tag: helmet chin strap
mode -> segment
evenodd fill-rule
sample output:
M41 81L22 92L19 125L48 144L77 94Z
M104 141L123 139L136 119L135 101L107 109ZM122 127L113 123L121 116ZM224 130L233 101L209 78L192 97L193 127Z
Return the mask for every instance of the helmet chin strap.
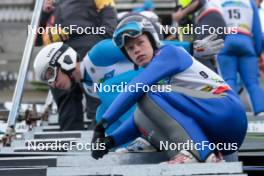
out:
M67 74L67 75L69 78L71 82L71 86L70 90L71 90L75 87L77 83L73 77L74 76L70 73L71 74Z
M137 66L134 62L134 70L138 70L139 69L138 64Z
M71 86L70 90L72 90L75 86L77 83L74 78L72 74L73 72L74 71L69 72L62 69L61 69L63 73L65 73L67 75L71 82Z

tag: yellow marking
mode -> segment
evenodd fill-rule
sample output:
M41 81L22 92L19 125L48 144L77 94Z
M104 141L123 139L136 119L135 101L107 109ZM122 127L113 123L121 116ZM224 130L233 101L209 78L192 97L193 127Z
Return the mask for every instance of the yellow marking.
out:
M106 7L110 6L111 7L115 7L115 3L114 0L95 0L95 4L96 4L97 11L99 11Z

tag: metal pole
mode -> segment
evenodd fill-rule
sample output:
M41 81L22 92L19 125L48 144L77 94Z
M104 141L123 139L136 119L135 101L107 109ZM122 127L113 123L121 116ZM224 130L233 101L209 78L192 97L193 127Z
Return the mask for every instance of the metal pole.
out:
M16 121L16 117L17 119L19 105L21 101L23 88L24 88L24 84L26 79L27 73L29 67L31 55L33 50L35 38L39 24L42 10L42 5L43 7L44 0L36 0L32 18L30 26L32 30L28 31L28 35L22 59L20 66L19 73L16 85L15 90L12 101L12 107L9 114L8 119L8 128L14 128ZM9 130L7 128L6 134Z

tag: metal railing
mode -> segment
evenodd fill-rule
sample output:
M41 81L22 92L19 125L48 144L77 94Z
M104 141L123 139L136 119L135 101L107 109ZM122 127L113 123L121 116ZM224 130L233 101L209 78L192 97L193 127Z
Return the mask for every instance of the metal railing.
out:
M9 114L8 119L8 127L6 131L6 134L13 130L16 123L16 119L18 115L18 111L19 107L22 97L23 90L29 66L32 53L34 45L35 38L37 33L37 29L39 24L42 10L42 5L43 7L44 0L36 0L36 1L32 18L31 22L31 26L33 30L29 32L27 38L25 47L22 59L20 66L18 77L13 97L12 102L12 107Z

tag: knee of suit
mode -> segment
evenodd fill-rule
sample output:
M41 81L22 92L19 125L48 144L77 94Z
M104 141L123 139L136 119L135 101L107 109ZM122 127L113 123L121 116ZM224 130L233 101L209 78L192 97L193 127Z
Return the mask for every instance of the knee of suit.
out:
M138 104L138 108L136 110L134 114L135 123L143 137L147 140L155 147L159 150L161 150L166 154L168 158L174 157L181 149L180 147L176 149L170 150L172 149L162 149L162 144L176 144L176 145L190 142L192 139L184 128L171 117L161 109L156 107L155 105L151 103L150 99L146 94ZM203 154L208 151L202 152L198 151L194 149L190 149L190 153L191 151L197 159L201 160L205 159L204 158Z

